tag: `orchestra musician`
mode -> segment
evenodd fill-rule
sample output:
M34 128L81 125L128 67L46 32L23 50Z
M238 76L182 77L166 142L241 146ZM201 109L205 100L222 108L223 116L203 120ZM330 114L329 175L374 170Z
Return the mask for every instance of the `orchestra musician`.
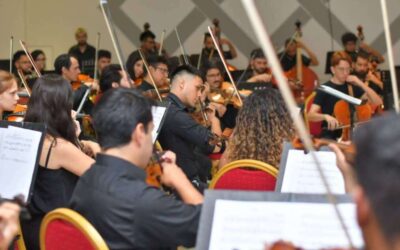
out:
M258 48L251 51L250 58L249 67L250 68L246 69L246 72L242 78L243 83L244 82L258 82L267 83L271 82L272 76L270 71L268 67L268 63L263 51L259 48Z
M375 56L379 62L379 63L383 63L384 62L384 58L381 53L374 49L369 45L363 41L363 39L362 38L360 42L359 39L354 33L351 32L347 32L342 35L341 39L344 50L351 58L353 62L355 61L358 51L363 51L368 54Z
M11 242L15 237L18 231L19 226L19 222L20 206L14 203L10 202L2 202L0 205L0 250L3 250L10 249L8 248Z
M99 49L98 52L98 57L97 55L98 61L97 60L98 68L98 75L100 78L103 70L103 69L111 64L111 58L112 60L111 52L107 50Z
M168 87L166 85L169 72L167 63L166 59L162 56L155 55L155 56L151 55L153 56L148 56L147 61L149 69L147 72L146 68L142 69L144 70L142 83L139 85L138 89L143 92L154 89L154 86L151 79L152 78L158 89L166 87L167 89Z
M6 71L0 70L0 120L2 120L5 111L9 111L10 112L14 111L16 106L19 99L19 97L17 93L18 91L17 81L13 75Z
M73 46L69 49L68 54L74 56L78 61L78 62L80 69L83 73L91 75L93 71L94 67L94 62L95 58L96 48L91 45L87 42L88 37L87 32L84 28L80 27L76 30L75 34L75 38L77 42L77 44Z
M46 64L46 57L45 53L41 50L37 49L39 50L33 50L31 54L37 68L39 72L43 75L45 70Z
M219 58L219 56L212 39L211 35L208 32L204 34L204 42L203 40L204 47L201 52L201 67L202 67L209 61L216 58ZM228 47L228 50L223 51L224 57L226 60L230 60L236 58L237 54L235 46L226 38L219 38L218 41L221 47L222 48L224 44Z
M131 78L135 83L136 86L139 86L141 83L143 78L144 68L143 61L139 53L136 50L136 53L131 53L131 54L128 58L126 64L126 68Z
M116 64L110 64L104 68L101 75L100 74L99 85L100 91L99 93L96 97L95 104L99 101L103 94L108 90L114 88L124 87L125 88L131 88L131 86L128 80L127 79L126 72L121 69L120 65Z
M303 65L307 66L318 66L319 64L318 58L312 50L302 42L290 38L285 41L285 50L277 55L280 60L281 64L284 71L288 71L294 67L296 66L296 56L297 48L300 48L306 52L309 57L306 57L306 56L302 54L301 56Z
M26 80L37 76L35 74L34 76L32 66L28 58L28 57L23 50L20 50L14 53L12 61L13 69L12 71L14 75L18 75L17 72L19 70L22 72L25 77L25 81Z
M72 116L72 107L73 95L71 86L67 80L58 75L52 74L47 74L37 79L30 98L24 121L29 122L43 123L46 126L47 130L39 160L39 166L33 189L32 199L28 207L32 220L21 222L22 229L26 245L31 249L39 249L39 232L40 224L45 214L56 208L67 206L78 179L95 161L83 151L93 156L101 150L96 143L88 141L78 141L78 137L80 132L80 127Z

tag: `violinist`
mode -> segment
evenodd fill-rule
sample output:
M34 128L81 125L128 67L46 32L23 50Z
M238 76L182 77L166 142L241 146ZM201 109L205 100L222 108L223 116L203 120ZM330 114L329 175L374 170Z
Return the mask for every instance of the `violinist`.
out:
M81 72L79 68L79 64L77 59L73 56L68 55L66 54L62 54L55 59L54 66L55 72L60 75L70 83L78 81L78 77ZM86 89L90 88L94 91L97 91L99 85L95 82L83 82L78 89L74 91L73 104L73 109L77 109L85 93ZM93 105L90 101L86 101L83 109L85 113L90 114Z
M353 62L356 60L357 53L360 51L363 51L368 54L376 57L380 64L384 62L384 58L381 53L374 49L369 45L363 41L363 36L360 42L359 41L359 39L354 33L350 32L347 32L342 35L341 39L344 50L351 58ZM356 44L359 42L359 44L360 45Z
M111 52L107 50L98 50L98 62L97 60L98 68L98 76L101 77L101 72L102 74L103 69L111 64Z
M78 141L78 136L80 132L79 124L72 118L72 89L69 83L63 78L54 74L47 74L37 79L28 103L28 107L24 121L29 122L43 123L46 126L47 130L39 160L39 167L33 189L33 195L30 203L28 209L32 216L32 220L21 223L25 243L29 249L39 249L39 232L40 224L44 215L55 208L66 207L71 196L78 178L93 164L94 160L83 152L84 151L93 156L100 150L96 143L88 141Z
M136 86L139 86L141 83L143 78L144 68L143 61L140 55L136 50L135 53L131 53L131 54L128 58L126 64L126 68L128 72L129 75L134 82Z
M100 77L99 83L100 91L96 98L95 104L99 101L103 94L110 89L115 88L123 87L126 88L130 88L131 86L129 82L127 81L126 72L121 69L120 65L116 64L110 64L104 68Z
M296 64L296 56L297 48L300 48L304 50L309 57L302 55L302 61L303 65L308 66L318 66L319 62L316 56L305 44L300 41L298 41L294 40L290 38L285 41L285 50L277 55L280 60L281 64L284 71L288 71L293 68Z
M0 70L0 121L3 117L3 115L4 111L8 111L10 112L14 111L15 108L19 99L19 97L17 93L18 91L17 81L13 75L6 71Z
M333 76L330 81L326 82L324 85L335 89L345 94L349 95L352 88L353 96L357 98L366 99L371 103L377 105L381 105L383 100L369 87L362 82L358 77L350 75L351 67L351 57L346 53L342 51L333 54L331 61L331 69ZM328 127L322 131L321 137L337 140L341 135L341 130L337 130L336 128L343 124L339 124L338 120L333 116L335 105L339 100L338 98L321 91L318 89L312 105L307 115L310 121L323 121L323 127Z
M393 113L388 115L382 116L359 128L355 136L355 144L356 152L354 167L345 161L343 153L336 147L331 145L337 156L337 164L344 176L344 180L352 180L352 183L347 182L348 192L352 194L356 207L358 223L361 228L365 245L364 249L380 249L384 250L395 249L400 249L400 244L398 240L400 235L399 222L400 220L398 212L400 208L398 201L400 186L399 187L400 169L400 128L398 125L400 122L400 117Z
M202 91L204 87L201 73L194 67L188 65L184 65L179 67L172 73L171 80L171 91L167 97L167 101L171 104L167 113L158 139L163 149L170 150L176 153L177 157L177 164L182 168L186 175L192 182L195 187L202 191L207 187L206 182L209 176L211 167L211 162L206 155L213 152L217 153L223 151L224 145L224 141L220 146L209 142L214 137L213 133L221 136L220 122L215 113L215 109L208 113L208 119L211 124L211 131L205 127L199 124L190 116L188 112L190 108L194 108L202 94ZM198 152L195 153L196 147Z
M15 52L13 56L12 63L13 61L13 71L12 71L14 75L18 75L17 72L19 70L22 72L25 77L25 81L26 80L30 78L36 77L36 75L33 75L32 66L28 58L28 57L23 50L18 50L20 51Z
M214 58L219 58L219 56L212 39L211 35L208 32L204 34L204 47L201 52L201 60L202 58L201 66L204 66L205 64L206 63ZM228 50L224 51L223 50L224 57L225 59L229 60L233 59L237 57L237 54L235 46L228 39L224 38L219 38L218 41L222 49L223 44L224 45L228 46Z
M102 151L97 157L94 165L80 179L77 184L70 203L71 207L85 217L96 229L102 236L110 249L175 249L180 245L192 248L195 244L203 196L193 187L181 169L176 165L174 153L168 151L161 158L162 173L161 182L175 190L181 199L180 201L147 184L145 170L151 157L153 148L152 139L153 122L151 110L151 101L139 94L135 89L118 88L107 91L94 109L93 116L94 125Z
M77 42L77 44L73 46L69 49L68 54L72 55L77 59L79 64L80 70L86 74L90 74L93 72L96 49L91 45L87 43L88 35L87 36L87 32L83 27L82 29L81 27L76 30L75 34L75 38Z
M10 249L8 248L11 242L15 237L18 231L19 225L19 220L20 208L17 204L9 202L4 202L0 204L0 250L3 250Z
M31 54L37 68L39 72L43 75L45 71L46 63L46 57L45 53L41 50L37 49L39 50L33 50Z
M243 82L255 82L266 83L271 82L272 76L270 71L268 67L268 63L263 51L259 48L257 48L252 51L250 55L250 60L249 67L244 75L242 79Z
M154 56L150 56L147 58L147 62L149 67L149 72L144 68L143 78L142 82L138 88L141 91L146 91L154 89L154 87L152 81L150 77L150 73L154 81L154 82L159 89L165 87L169 88L167 87L169 86L165 86L167 81L168 75L169 74L167 62L165 58L161 56L156 55Z

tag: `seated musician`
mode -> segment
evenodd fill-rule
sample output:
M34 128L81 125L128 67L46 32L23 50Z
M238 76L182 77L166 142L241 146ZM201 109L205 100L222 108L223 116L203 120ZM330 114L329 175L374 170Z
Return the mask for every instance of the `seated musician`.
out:
M36 75L37 74L33 73L33 69L31 64L26 53L22 50L18 50L20 51L15 52L12 59L12 67L13 67L12 71L15 76L19 76L18 75L17 71L20 70L25 77L25 80L36 77Z
M143 70L144 64L143 66L143 61L139 53L132 53L128 58L126 64L126 68L131 78L135 83L136 86L140 85L143 77Z
M121 69L120 65L116 64L111 64L107 66L103 69L103 70L99 80L99 85L100 91L98 95L96 97L95 104L99 101L102 96L107 90L120 87L131 88L130 82L128 81L126 72Z
M11 242L15 237L18 231L19 225L19 221L20 207L16 204L9 202L4 202L0 204L0 226L1 224L0 231L0 250L5 250L11 248L8 248Z
M375 57L376 57L380 64L384 62L384 58L381 53L374 49L369 45L363 41L360 42L358 46L357 45L359 39L358 38L354 33L350 32L347 32L342 35L341 39L344 50L351 58L353 62L356 60L357 53L360 51L364 51L366 53Z
M223 130L226 128L233 129L235 126L236 118L238 110L232 103L223 103L229 99L234 100L235 94L234 96L233 89L231 83L223 81L222 70L222 66L220 62L216 60L211 60L205 64L203 70L205 77L206 81L209 85L210 89L210 94L208 95L208 99L214 106L216 108L217 114L220 119L221 125L221 129ZM214 101L213 97L221 97L215 100ZM222 99L222 104L221 102L219 99Z
M281 64L284 71L288 71L294 67L297 63L296 58L297 48L301 48L302 49L306 52L309 57L306 57L306 56L302 54L302 61L303 65L308 66L318 66L319 62L315 54L303 43L290 38L285 41L285 50L277 55L280 60Z
M217 50L216 51L215 46L211 36L208 32L204 34L204 47L201 52L201 65L202 67L209 61L213 59L218 58L220 57ZM227 51L223 51L224 57L227 60L233 59L237 57L237 54L236 49L234 46L228 39L224 38L221 38L217 40L219 41L221 48L224 44L228 46L228 50Z
M171 151L163 155L161 183L175 189L182 201L175 200L158 189L145 183L146 175L144 170L148 164L153 151L152 136L153 125L150 101L135 90L123 88L108 90L94 109L93 122L102 151L97 157L95 163L78 182L70 203L72 208L77 211L90 221L103 237L110 249L175 249L179 245L193 247L195 243L203 197L191 184L182 171L175 163L175 156Z
M333 54L331 61L331 69L333 76L330 81L326 82L324 85L335 89L343 93L349 95L352 91L355 98L367 99L371 103L377 105L381 105L383 100L369 87L362 82L358 77L350 75L351 67L351 59L346 52L341 51ZM341 130L335 129L341 125L333 115L335 104L340 99L324 92L317 90L317 92L312 105L308 113L308 117L309 121L323 121L322 127L327 127L327 129L323 129L321 136L325 138L335 139L335 140L341 136Z
M4 111L8 111L10 112L14 111L15 108L19 99L19 97L17 93L18 89L17 82L14 76L8 72L6 71L0 70L0 120L2 120L3 119Z
M38 49L33 51L32 50L31 56L32 54L32 59L33 59L38 70L41 74L44 74L46 65L46 56L44 52L42 50Z
M246 72L242 78L241 82L261 82L266 83L271 82L272 76L270 71L268 67L268 63L266 58L262 49L258 48L253 50L250 55L250 60L249 67L250 68L246 69Z
M67 206L69 200L71 196L78 178L93 164L94 160L81 150L84 150L93 155L100 150L97 144L89 141L78 141L79 129L79 125L72 119L72 89L70 84L66 80L59 76L54 74L48 74L38 78L35 84L30 98L28 103L28 107L24 121L29 122L43 123L46 127L47 131L40 156L39 163L39 167L34 185L32 198L28 208L32 216L32 220L22 222L21 226L23 231L24 239L28 249L39 249L39 232L40 224L45 214L56 208Z
M98 70L98 77L100 77L102 72L104 68L111 64L111 58L112 60L111 53L111 52L107 50L98 50L97 58Z
M399 218L400 203L397 203L400 187L399 183L400 173L400 143L400 128L398 125L400 122L400 117L396 114L392 113L378 118L359 128L354 139L356 151L354 167L347 163L343 154L335 145L331 145L337 155L338 165L342 172L345 178L348 192L352 194L357 207L357 217L359 225L361 228L365 244L364 249L380 249L384 250L395 249L400 249L399 237L400 235Z
M230 162L235 160L246 159L252 159L262 161L278 168L282 150L282 145L284 140L291 141L294 135L293 123L285 104L278 90L272 89L257 91L245 99L242 107L239 111L236 121L236 125L232 135L229 140L227 147L219 163L220 168Z
M149 72L147 71L145 67L144 68L143 78L142 82L138 88L142 92L154 89L154 86L151 80L150 75L151 74L152 79L153 77L154 82L158 88L162 87L166 84L169 72L167 62L164 57L160 56L149 56L147 59L148 66L149 68Z
M205 127L199 124L192 118L188 112L189 108L194 108L202 93L203 85L202 75L195 67L184 65L177 68L173 73L171 77L171 91L168 96L167 99L171 105L167 114L158 139L163 149L170 150L176 153L177 157L177 165L181 167L186 175L200 191L206 188L206 181L209 176L211 167L211 163L204 153L220 152L222 147L209 142L213 137L212 133L216 133L217 135L221 135L220 122L215 113L215 109L208 113L208 118L211 124L211 131ZM198 148L200 152L194 152Z
M55 59L54 65L55 73L60 75L70 83L76 82L78 81L78 77L81 72L79 68L79 64L77 59L73 56L65 54L62 54ZM95 82L83 82L78 89L74 91L73 98L73 109L77 109L84 95L85 91L90 88L96 92L98 88L98 84ZM92 111L93 105L91 101L88 99L83 107L83 111L88 114Z

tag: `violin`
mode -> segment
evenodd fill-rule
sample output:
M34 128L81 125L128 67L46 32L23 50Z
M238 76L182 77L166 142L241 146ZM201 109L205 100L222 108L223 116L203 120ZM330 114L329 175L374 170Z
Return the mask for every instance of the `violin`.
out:
M78 89L80 87L86 82L91 82L95 81L88 75L84 74L79 74L78 76L78 80L74 82L70 83L72 84L72 88L74 91Z
M164 162L168 162L171 160L167 159L163 159L162 157L165 152L157 151L154 150L153 154L145 170L146 170L146 182L148 185L153 186L159 188L163 185L161 183L162 169L162 165L160 165Z
M315 149L318 150L322 147L324 146L328 146L329 144L333 144L337 146L343 153L345 157L346 161L352 165L354 164L356 151L354 144L351 143L349 144L344 143L335 141L335 140L319 138L312 138L312 142ZM304 144L303 143L299 137L295 137L292 141L292 145L294 149L298 149L305 150Z
M318 82L318 77L314 71L307 67L303 65L302 56L302 49L297 45L296 54L296 66L289 70L285 72L285 76L291 81L295 82L295 85L292 89L295 99L297 104L303 104L305 99L314 91L315 87ZM297 42L301 42L302 33L301 28L301 23L302 22L298 21L295 23L296 27L296 34L295 39Z
M13 112L10 114L6 116L6 120L9 121L16 122L20 122L24 120L24 117L26 113L27 109L27 105L25 105L17 104Z

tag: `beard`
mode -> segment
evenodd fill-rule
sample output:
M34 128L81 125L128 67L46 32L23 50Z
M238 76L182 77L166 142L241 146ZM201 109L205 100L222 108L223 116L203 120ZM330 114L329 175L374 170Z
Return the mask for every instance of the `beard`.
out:
M353 74L359 78L360 80L365 81L366 79L367 74L368 72L361 71L361 72L354 71Z

